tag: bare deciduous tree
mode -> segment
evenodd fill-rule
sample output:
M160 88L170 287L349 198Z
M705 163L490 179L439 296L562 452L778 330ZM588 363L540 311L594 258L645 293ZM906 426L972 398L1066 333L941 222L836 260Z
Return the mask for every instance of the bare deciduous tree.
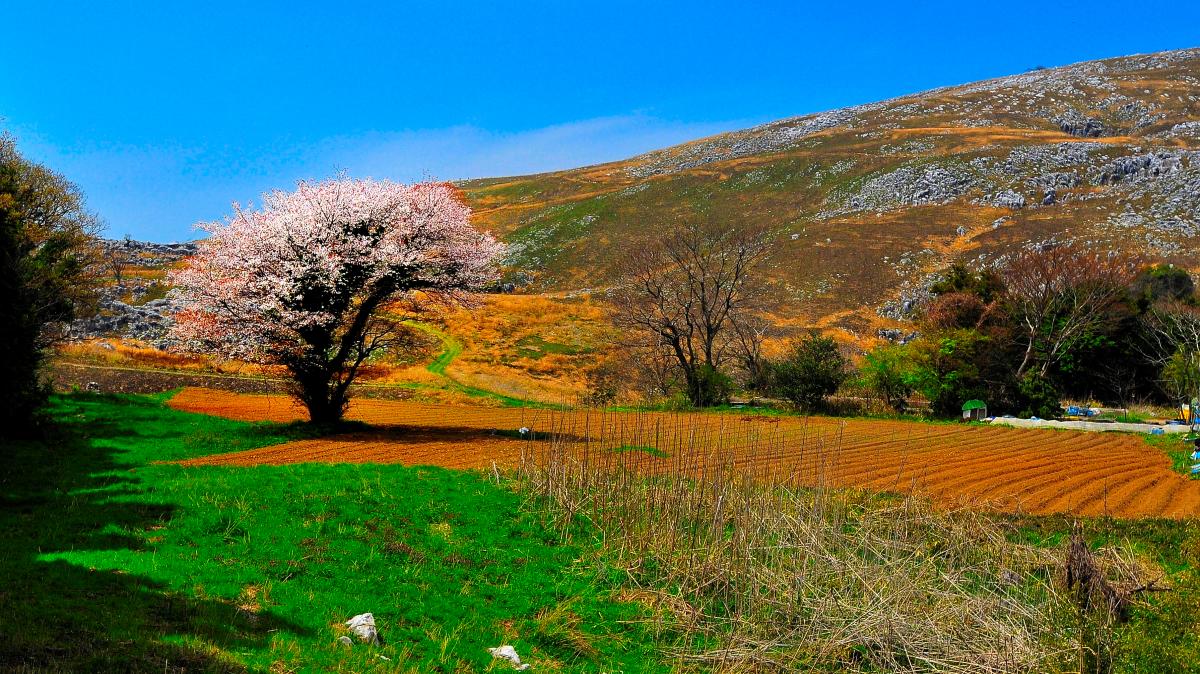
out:
M1004 270L1006 297L1023 351L1022 360L1016 372L1018 378L1030 370L1044 376L1080 338L1090 333L1110 327L1120 318L1116 310L1137 270L1137 264L1127 256L1092 250L1076 243L1022 250L1010 260Z
M722 230L713 226L690 225L676 230L660 241L633 253L625 270L625 283L614 295L616 324L638 336L670 354L672 364L680 371L689 399L696 405L711 404L704 377L716 372L729 354L733 342L734 326L757 310L762 288L755 272L766 251L766 236L763 230Z
M123 275L128 263L128 257L133 241L131 235L126 234L120 243L113 241L106 241L103 246L103 253L106 265L111 272L118 287L123 287Z
M764 315L759 313L749 313L732 322L732 348L739 367L744 374L747 388L760 391L766 388L769 368L762 351L764 342L769 338L780 336L781 330Z
M675 362L675 355L651 336L646 343L632 348L630 352L635 374L633 380L638 390L649 399L668 395L678 387L680 374Z

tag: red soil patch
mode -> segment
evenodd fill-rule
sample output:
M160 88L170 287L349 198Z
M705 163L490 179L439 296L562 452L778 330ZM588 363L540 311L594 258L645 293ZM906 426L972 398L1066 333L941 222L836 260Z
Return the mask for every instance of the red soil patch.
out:
M458 469L487 468L493 464L510 465L519 460L523 441L488 434L472 429L405 427L398 426L379 431L343 434L325 438L295 441L238 453L201 457L185 461L185 465L248 465L307 463L400 463L406 465L435 465Z
M416 464L463 468L515 465L523 457L540 461L548 452L565 450L602 468L625 467L647 473L682 471L704 478L727 474L778 483L823 484L925 494L942 503L1037 514L1065 513L1125 517L1190 517L1200 514L1200 484L1172 471L1168 457L1134 435L882 421L691 414L570 412L442 406L398 401L355 400L347 417L376 425L380 429L195 459L187 464L251 465L308 462L363 462ZM293 421L304 416L287 397L246 395L188 388L169 401L173 408L246 420ZM518 427L531 427L537 437L557 436L561 442L525 441L512 436ZM664 457L638 449L655 447Z

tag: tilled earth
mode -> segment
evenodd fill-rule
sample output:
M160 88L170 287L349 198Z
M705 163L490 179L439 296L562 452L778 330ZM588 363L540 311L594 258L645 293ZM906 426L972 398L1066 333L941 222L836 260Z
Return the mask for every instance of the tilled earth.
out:
M352 404L347 417L374 425L375 429L190 460L190 465L245 465L314 462L396 463L465 469L513 466L522 460L541 461L561 451L603 469L628 468L649 474L681 471L700 478L735 475L772 483L859 487L881 491L922 493L948 506L966 505L1021 513L1183 518L1200 514L1200 483L1173 472L1168 457L1136 435L831 418L786 418L721 414L609 412L443 406L401 401L359 399ZM282 395L252 395L188 388L169 402L178 409L250 421L267 420L285 422L303 418L303 410Z

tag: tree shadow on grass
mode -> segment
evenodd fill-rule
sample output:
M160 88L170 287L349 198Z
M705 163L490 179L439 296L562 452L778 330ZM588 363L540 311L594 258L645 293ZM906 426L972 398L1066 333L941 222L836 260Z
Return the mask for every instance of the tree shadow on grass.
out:
M146 577L118 571L91 569L54 557L72 551L117 555L146 548L144 538L133 533L153 530L173 517L174 505L150 502L147 489L130 464L122 461L112 440L132 433L129 425L75 415L49 438L40 441L0 442L0 671L83 671L112 672L241 671L245 669L223 653L262 648L278 630L304 635L309 631L269 613L240 610L229 600L195 597L191 591L181 592Z

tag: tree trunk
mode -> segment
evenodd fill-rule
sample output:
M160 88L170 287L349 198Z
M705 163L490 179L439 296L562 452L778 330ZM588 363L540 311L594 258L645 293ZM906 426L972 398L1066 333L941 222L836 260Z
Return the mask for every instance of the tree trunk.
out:
M686 387L689 399L692 405L696 407L704 407L705 403L700 380L698 373L694 371L694 368L684 365L684 370Z
M1016 377L1019 381L1024 374L1026 369L1029 365L1032 357L1035 338L1031 338L1025 350L1023 358L1016 371Z
M307 402L307 408L309 412L310 422L317 425L335 424L341 420L344 412L344 406L327 399L315 399Z
M308 410L311 424L333 424L339 422L343 417L346 405L346 397L333 382L333 373L327 368L310 367L301 369L293 369L293 374L299 389L297 396Z

